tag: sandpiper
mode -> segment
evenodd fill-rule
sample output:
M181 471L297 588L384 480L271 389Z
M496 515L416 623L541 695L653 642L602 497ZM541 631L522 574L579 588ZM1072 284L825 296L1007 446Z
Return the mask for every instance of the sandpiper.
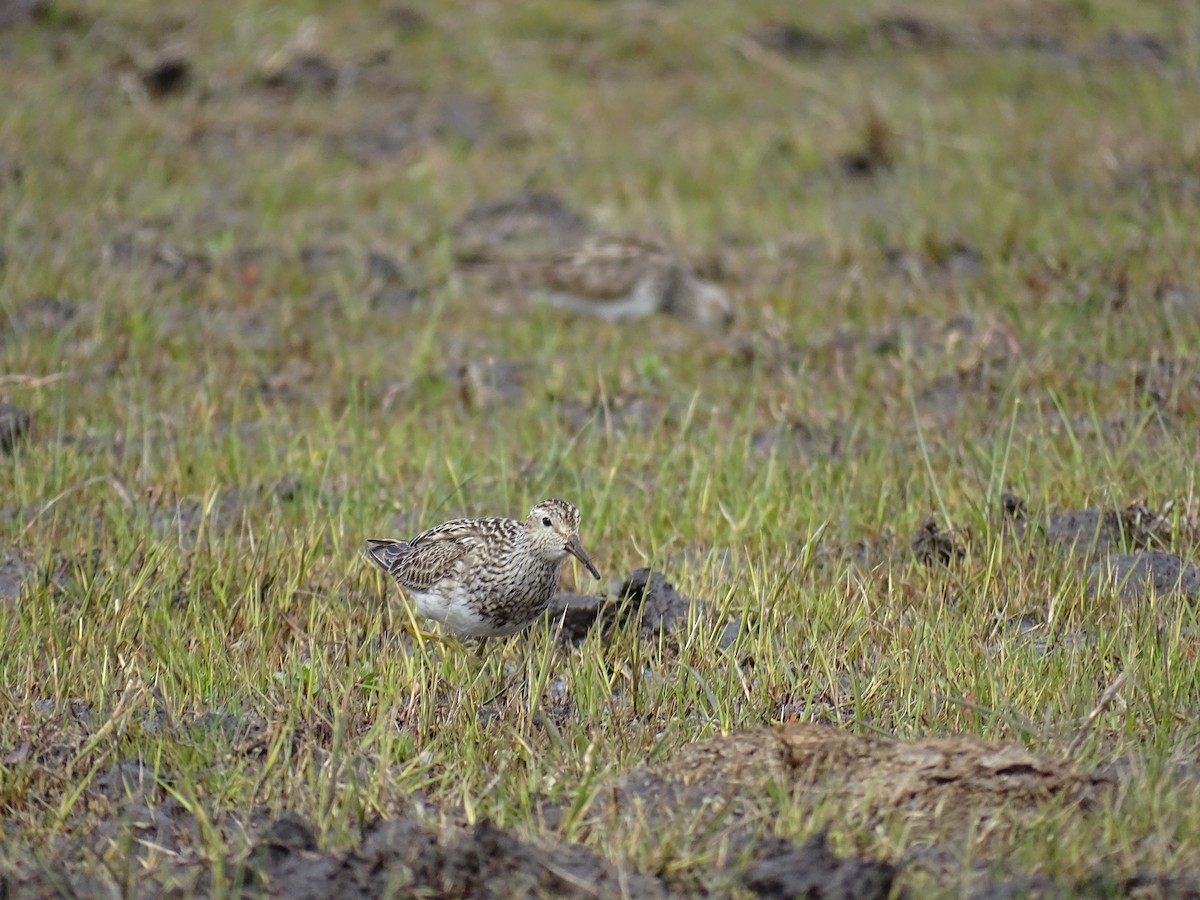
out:
M560 565L569 554L575 556L598 581L600 576L579 538L580 513L574 505L561 499L549 499L535 505L524 522L509 518L465 518L448 521L405 541L368 540L367 555L413 597L418 614L441 623L460 638L504 636L518 632L543 615L557 587Z
M548 303L572 312L594 316L612 322L630 321L658 312L669 313L715 331L728 327L733 319L733 307L728 295L720 286L698 276L688 263L665 246L623 237L592 237L540 261L531 279Z

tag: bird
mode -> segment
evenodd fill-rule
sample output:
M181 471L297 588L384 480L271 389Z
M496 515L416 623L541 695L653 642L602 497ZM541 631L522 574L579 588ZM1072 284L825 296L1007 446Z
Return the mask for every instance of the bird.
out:
M628 237L593 236L539 261L531 278L545 302L558 308L615 323L635 320L659 312L670 314L714 331L726 329L734 318L732 301L719 285L699 277L688 263L671 250L659 244Z
M523 630L544 614L557 587L560 564L569 556L575 556L598 581L601 576L579 538L580 512L574 505L562 499L548 499L534 505L525 521L502 517L453 519L406 540L368 539L366 553L371 562L388 574L413 598L418 614L439 623L460 639L504 637Z

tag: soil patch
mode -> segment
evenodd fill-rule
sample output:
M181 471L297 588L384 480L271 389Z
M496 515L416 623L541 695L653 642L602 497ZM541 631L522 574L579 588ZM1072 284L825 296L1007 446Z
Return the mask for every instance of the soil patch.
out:
M668 777L688 785L701 784L719 786L722 791L752 789L768 781L799 787L821 786L824 794L833 793L860 807L873 824L892 813L954 819L1014 815L1051 801L1090 807L1112 783L1067 761L1034 753L1016 744L988 742L970 737L935 738L912 741L857 735L829 726L798 723L775 728L755 730L686 745L659 770Z

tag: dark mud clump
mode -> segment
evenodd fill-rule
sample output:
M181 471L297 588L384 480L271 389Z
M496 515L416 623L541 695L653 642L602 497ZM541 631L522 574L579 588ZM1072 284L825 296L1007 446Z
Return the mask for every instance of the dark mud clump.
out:
M1114 589L1127 604L1148 597L1176 596L1193 603L1200 600L1200 568L1168 549L1174 541L1172 525L1167 513L1171 505L1156 511L1137 501L1121 509L1088 508L1045 512L1039 515L1030 514L1024 499L1007 492L1001 499L1001 511L1011 530L1019 539L1030 533L1041 537L1053 547L1083 560L1087 564L1086 585L1090 596Z
M684 596L660 573L644 567L636 570L617 588L614 596L561 593L552 600L548 613L552 622L562 622L562 637L569 641L580 641L592 630L608 633L634 621L644 636L674 634L686 627L691 615L710 616L712 611L704 601Z
M790 23L766 23L751 31L751 38L762 47L785 56L802 59L817 57L837 49L837 44L829 38L804 26Z
M0 545L0 601L17 600L20 596L22 587L30 573L29 568L15 551L4 547Z
M656 632L672 631L687 620L690 611L697 602L680 594L662 574L646 568L639 568L632 573L618 591L619 600L635 615L643 631Z
M955 534L941 529L935 520L929 518L920 527L910 543L911 549L918 560L925 566L939 565L948 566L964 558L967 552Z
M437 830L415 812L368 826L355 846L348 850L321 850L321 836L304 816L291 811L257 829L260 834L251 848L222 861L220 869L193 852L199 831L191 814L175 801L152 807L132 801L104 820L89 836L76 843L77 852L44 860L33 848L10 841L0 862L0 896L18 898L53 896L118 896L132 886L97 873L85 874L86 858L105 850L134 838L136 855L147 856L146 844L171 851L161 866L143 871L136 884L136 896L171 896L183 886L185 895L207 895L220 871L227 880L218 886L232 892L295 898L370 898L391 896L494 897L544 896L577 897L668 897L668 891L658 877L618 868L579 844L533 844L487 821L471 826L447 825ZM240 832L249 821L263 821L260 811L226 824Z
M892 170L897 162L899 154L899 143L897 132L878 110L871 109L864 122L860 145L845 152L836 160L836 168L847 177L857 179L868 179Z
M140 81L149 96L158 99L164 98L170 95L184 92L192 82L193 74L193 67L189 58L177 49L169 49L163 51L148 65L140 72Z
M865 860L853 857L840 857L829 848L826 832L822 831L813 835L800 845L778 837L765 840L756 849L756 859L741 875L740 882L758 896L766 898L838 898L885 899L891 896L892 886L898 874L897 866L884 861Z
M29 431L32 423L32 418L29 412L17 406L4 402L0 402L0 453L10 453L19 441L23 439Z
M715 868L676 872L669 885L675 892L693 893L697 882L707 887L724 882L731 890L738 885L760 897L867 898L888 898L901 867L887 861L837 855L829 848L824 830L815 833L802 843L756 832L755 824L763 821L757 816L723 818L728 809L726 801L737 793L736 788L718 780L686 784L643 766L601 792L588 815L598 821L617 816L635 829L646 828L648 836L677 826L680 821L690 822L699 830L721 835L726 845L718 855L729 861ZM735 823L729 829L712 827L719 820ZM744 797L748 803L755 793L749 792Z
M1139 551L1134 553L1111 553L1091 565L1088 574L1088 587L1091 594L1115 589L1126 603L1130 603L1148 595L1159 597L1177 594L1192 602L1200 601L1200 569L1173 553L1162 551Z
M383 821L368 829L359 847L342 854L320 852L314 831L304 818L289 813L268 827L249 859L252 880L275 895L296 898L371 898L380 896L415 895L473 897L559 896L563 897L632 896L652 898L669 896L655 876L620 871L581 845L536 846L487 821L461 828L448 827L437 833L414 816Z
M1015 535L1021 538L1031 529L1050 543L1069 553L1091 560L1110 551L1148 549L1163 549L1169 546L1172 539L1170 522L1164 513L1152 510L1140 502L1131 503L1123 509L1088 508L1067 510L1050 510L1040 514L1031 514L1025 500L1014 494L1006 493L1001 497L1001 509Z

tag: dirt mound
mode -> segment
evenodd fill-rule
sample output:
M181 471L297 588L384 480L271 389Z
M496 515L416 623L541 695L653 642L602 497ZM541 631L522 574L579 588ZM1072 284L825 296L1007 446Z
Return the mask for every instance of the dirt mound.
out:
M1049 802L1089 806L1097 800L1111 781L1064 760L1038 754L1014 744L987 742L973 737L949 737L907 741L856 735L829 726L800 723L775 728L755 730L686 745L658 771L685 785L713 785L724 793L742 791L769 781L797 787L821 786L823 795L833 794L862 809L873 824L893 812L936 816L942 820L1018 812Z

